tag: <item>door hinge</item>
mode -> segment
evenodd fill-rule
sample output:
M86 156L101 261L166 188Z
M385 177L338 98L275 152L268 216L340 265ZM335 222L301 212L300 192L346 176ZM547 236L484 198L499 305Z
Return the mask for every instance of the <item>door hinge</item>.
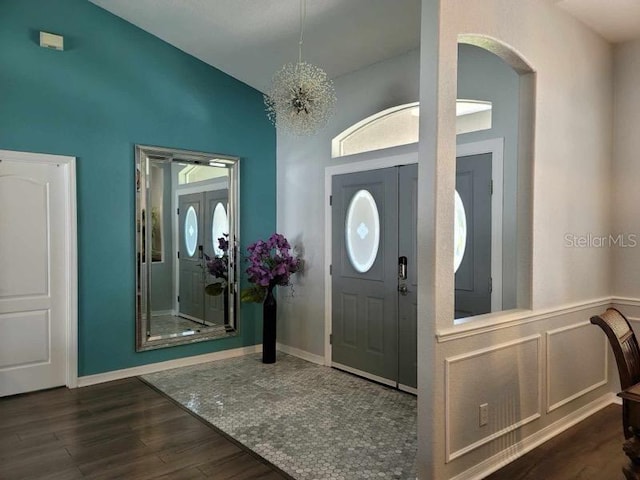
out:
M180 257L180 253L178 250L177 255L178 260Z
M179 215L179 208L176 208L176 214Z
M329 342L332 346L333 342L333 334L330 334L329 337Z
M489 277L488 284L488 291L491 295L493 289L492 282L492 277Z
M490 195L493 195L494 189L494 184L492 179L490 182Z
M177 299L178 304L180 302L180 298L178 294Z
M329 265L329 273L331 277L332 274L332 265Z
M329 205L332 206L332 200L333 196L331 194L329 197Z

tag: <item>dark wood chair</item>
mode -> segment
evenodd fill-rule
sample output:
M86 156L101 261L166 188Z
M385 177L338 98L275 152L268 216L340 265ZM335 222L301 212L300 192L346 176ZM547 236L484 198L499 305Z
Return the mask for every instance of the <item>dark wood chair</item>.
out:
M635 335L626 317L618 310L614 308L608 308L603 314L591 317L591 323L599 326L605 333L610 343L615 357L620 379L621 389L626 390L640 381L640 348ZM623 405L623 429L625 438L629 439L634 435L629 428L629 417L627 405Z

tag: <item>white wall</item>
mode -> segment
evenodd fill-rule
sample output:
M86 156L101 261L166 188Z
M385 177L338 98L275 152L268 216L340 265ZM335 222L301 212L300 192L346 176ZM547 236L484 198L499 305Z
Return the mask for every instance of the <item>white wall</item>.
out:
M403 55L381 62L334 80L338 102L335 115L321 132L311 137L296 137L279 133L277 140L277 213L278 231L288 237L293 245L302 246L305 263L305 273L294 280L295 292L293 298L285 288L279 292L278 341L282 343L316 355L324 355L324 237L324 171L327 166L349 162L345 159L331 159L331 140L338 134L355 123L386 108L418 100L419 80L419 51L412 51Z
M640 121L640 39L617 46L615 50L615 87L614 91L615 101L614 158L612 183L613 187L613 202L612 206L613 232L636 241L637 245L631 248L616 248L614 252L614 295L635 299L640 298L640 284L638 276L640 269L640 215L637 210L640 205L640 189L637 182L640 177L640 136L638 132ZM629 238L630 234L636 237Z
M437 118L437 126L421 124L419 202L432 206L424 215L433 215L434 221L420 223L419 255L434 259L421 265L419 295L419 330L429 333L428 325L437 325L437 338L419 338L419 413L429 421L419 420L419 469L422 479L481 478L528 447L605 404L614 388L604 337L588 320L589 316L609 306L611 250L604 248L566 248L565 234L607 234L611 231L610 210L613 80L612 47L581 24L547 2L536 0L462 0L440 2L440 32L437 58L424 46L433 33L423 27L421 96L430 97L433 80L424 72L438 71L437 112L420 112ZM453 275L450 268L452 258L453 192L455 177L455 115L457 39L459 34L475 34L496 39L514 49L535 72L535 105L533 157L532 311L502 315L474 326L451 327ZM489 402L489 424L481 428L477 422L478 406ZM423 0L423 25L432 25L426 11L433 8L434 0ZM580 355L589 350L592 362L586 367ZM436 153L431 152L430 142L436 142ZM468 412L468 418L455 412Z

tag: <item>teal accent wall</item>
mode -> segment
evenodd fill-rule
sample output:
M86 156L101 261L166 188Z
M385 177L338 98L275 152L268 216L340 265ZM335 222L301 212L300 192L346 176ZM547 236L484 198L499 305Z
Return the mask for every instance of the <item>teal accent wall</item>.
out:
M261 93L84 0L1 0L0 9L0 149L77 156L79 315L79 376L255 344L261 341L260 311L255 305L242 305L240 335L232 338L139 353L135 353L134 180L134 144L144 144L229 154L241 157L241 232L242 248L258 238L266 237L275 231L276 204L275 179L276 136L264 113ZM66 51L61 52L38 47L39 30L64 35Z

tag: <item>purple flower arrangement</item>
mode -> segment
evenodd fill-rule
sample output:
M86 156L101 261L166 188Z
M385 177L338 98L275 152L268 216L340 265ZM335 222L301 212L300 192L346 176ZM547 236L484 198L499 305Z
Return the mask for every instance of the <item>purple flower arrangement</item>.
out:
M255 285L249 289L242 292L241 297L243 301L262 302L268 290L276 286L285 286L290 285L290 279L291 275L301 270L302 260L291 254L291 245L283 235L275 233L266 241L260 240L250 245L247 250L248 254L247 261L249 265L246 271L250 283Z
M206 266L208 273L215 278L222 280L205 286L205 292L210 295L219 295L225 291L228 283L228 265L229 261L228 252L229 246L228 235L224 234L223 237L218 238L218 244L219 248L223 253L219 256L210 257L205 254Z

